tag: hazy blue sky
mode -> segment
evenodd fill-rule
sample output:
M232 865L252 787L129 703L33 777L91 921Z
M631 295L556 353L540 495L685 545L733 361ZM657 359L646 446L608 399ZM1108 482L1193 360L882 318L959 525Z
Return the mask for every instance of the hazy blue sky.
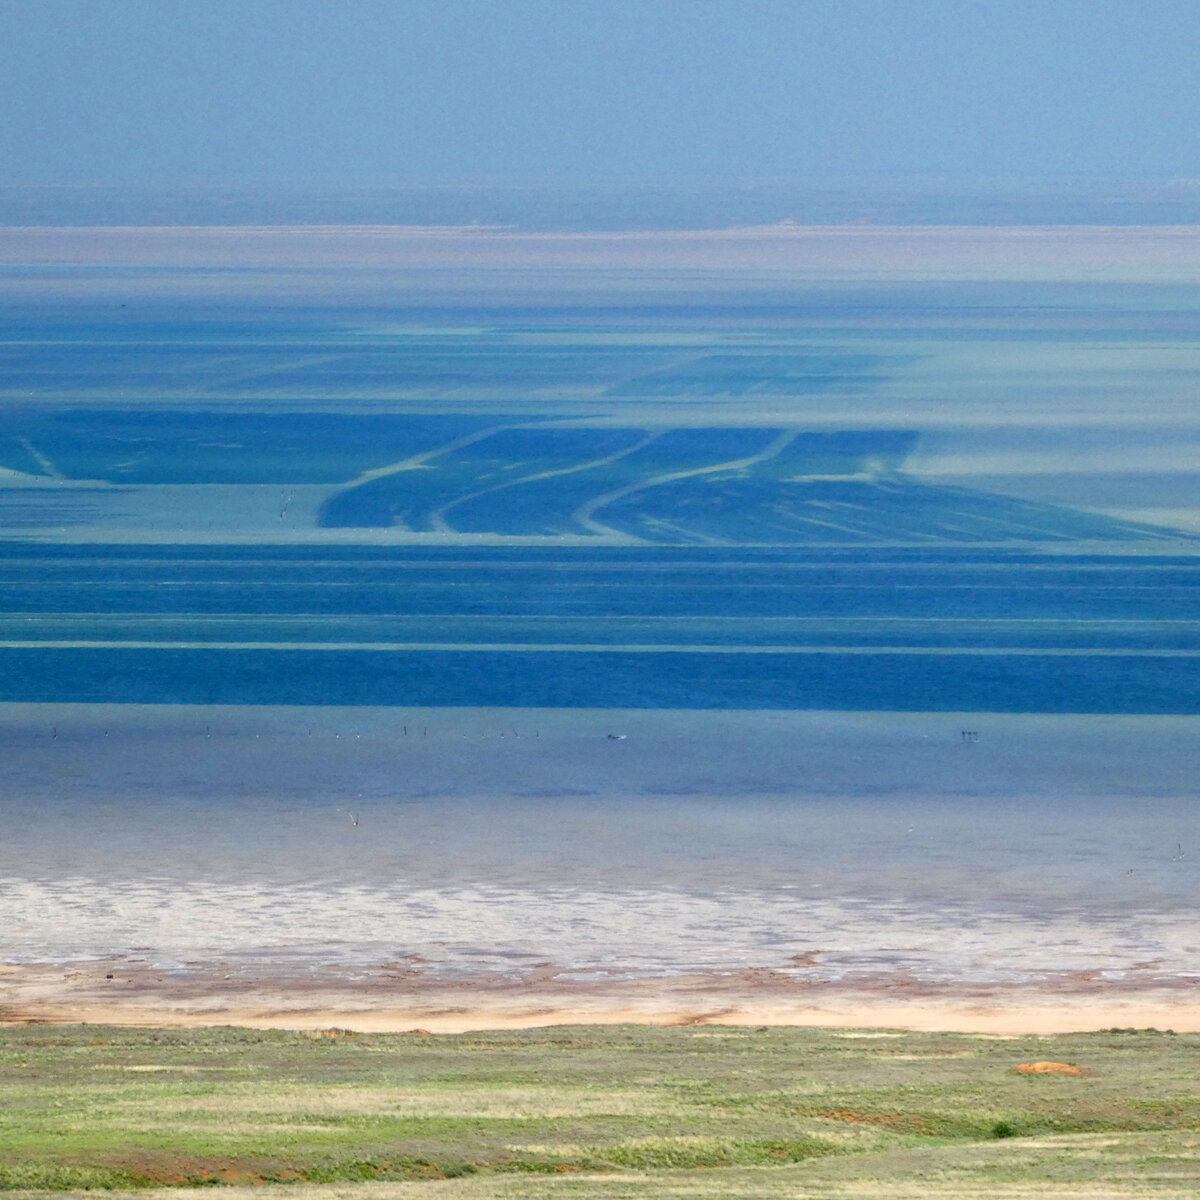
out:
M91 0L0 0L0 183L130 183L309 180L328 183L582 183L635 180L667 182L901 174L952 177L1101 175L1134 178L1200 176L1200 4L1195 0Z

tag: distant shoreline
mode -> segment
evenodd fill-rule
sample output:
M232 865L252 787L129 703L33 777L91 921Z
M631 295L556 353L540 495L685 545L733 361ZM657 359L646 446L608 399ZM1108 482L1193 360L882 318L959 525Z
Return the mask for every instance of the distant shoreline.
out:
M803 225L784 221L778 224L715 229L633 230L614 232L531 232L475 226L340 225L254 226L0 226L0 256L10 263L99 267L382 268L584 270L588 272L684 270L759 272L796 279L883 279L1191 282L1200 263L1200 225L929 226L881 225Z

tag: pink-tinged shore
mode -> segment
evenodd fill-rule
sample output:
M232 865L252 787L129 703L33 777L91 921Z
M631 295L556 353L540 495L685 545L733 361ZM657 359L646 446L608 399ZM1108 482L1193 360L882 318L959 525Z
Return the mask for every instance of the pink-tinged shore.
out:
M1035 985L952 985L924 983L902 973L880 974L837 983L805 982L769 969L695 973L652 979L562 979L551 965L519 980L495 976L439 981L384 967L367 972L327 969L288 976L240 967L225 971L220 963L169 974L151 965L120 958L65 964L0 965L0 1024L78 1023L173 1027L216 1025L300 1029L344 1028L376 1032L423 1030L433 1033L570 1024L779 1025L940 1030L1000 1035L1053 1034L1122 1026L1200 1032L1200 989L1189 979L1108 982L1091 972L1070 972Z
M176 267L331 267L454 268L757 271L807 274L923 278L1192 281L1200 264L1200 226L818 226L783 223L778 225L712 230L593 232L526 232L483 227L342 226L37 227L0 226L0 259L9 263Z

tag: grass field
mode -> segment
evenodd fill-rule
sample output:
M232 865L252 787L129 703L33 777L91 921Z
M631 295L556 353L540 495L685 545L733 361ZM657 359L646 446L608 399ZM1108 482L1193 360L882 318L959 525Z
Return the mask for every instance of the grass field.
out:
M446 1036L256 1031L229 1027L187 1031L75 1026L20 1026L0 1030L0 1187L16 1191L149 1188L214 1185L315 1184L331 1196L416 1195L623 1197L1188 1195L1200 1188L1200 1036L1124 1029L1057 1037L991 1038L963 1035L777 1028L565 1027ZM1075 1066L1079 1074L1024 1074L1016 1066L1046 1059Z

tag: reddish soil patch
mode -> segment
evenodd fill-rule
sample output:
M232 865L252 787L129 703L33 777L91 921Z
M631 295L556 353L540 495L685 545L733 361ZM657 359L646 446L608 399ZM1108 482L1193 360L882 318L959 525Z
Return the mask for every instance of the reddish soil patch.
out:
M1070 1064L1046 1060L1019 1064L1013 1070L1019 1073L1030 1074L1049 1074L1082 1075L1084 1071L1080 1067Z

